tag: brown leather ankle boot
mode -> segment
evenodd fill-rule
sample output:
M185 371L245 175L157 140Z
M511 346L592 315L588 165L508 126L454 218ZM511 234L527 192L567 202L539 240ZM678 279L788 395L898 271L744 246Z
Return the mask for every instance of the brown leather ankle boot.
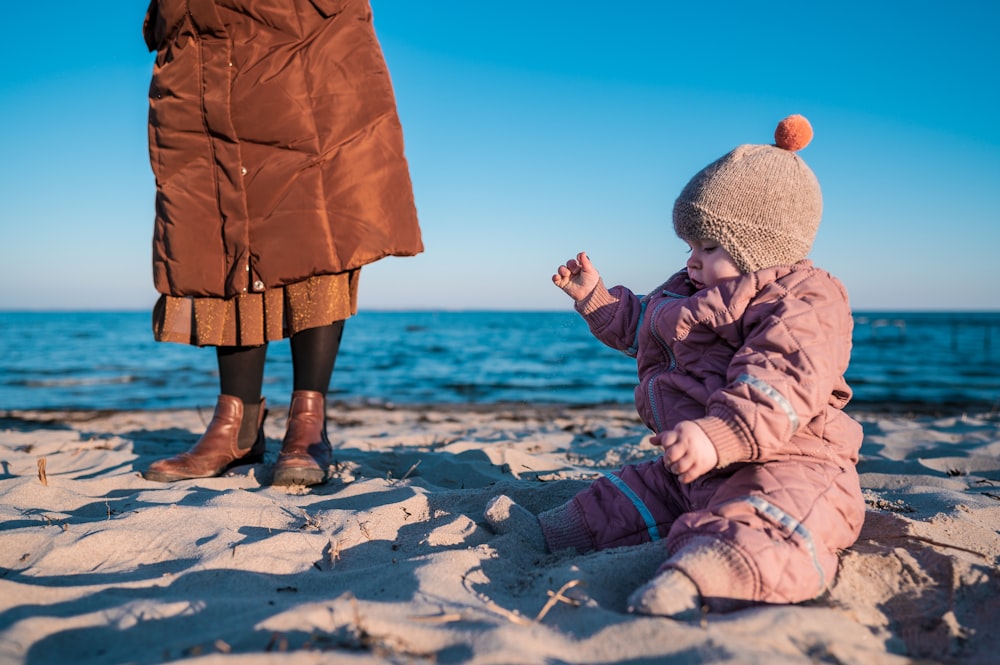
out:
M313 485L325 482L332 455L332 449L326 432L325 409L325 396L320 392L299 390L292 393L286 432L274 471L272 484L280 486L297 485Z
M166 482L187 479L219 476L235 465L259 463L263 460L265 445L263 423L266 416L263 398L258 408L257 423L257 437L252 447L245 449L239 448L238 441L244 413L243 401L233 396L220 395L212 418L205 432L191 449L173 457L153 462L143 475L148 480ZM249 408L247 415L252 415Z

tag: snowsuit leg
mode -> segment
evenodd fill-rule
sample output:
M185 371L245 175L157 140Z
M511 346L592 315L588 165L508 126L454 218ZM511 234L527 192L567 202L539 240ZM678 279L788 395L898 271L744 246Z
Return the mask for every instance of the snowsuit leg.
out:
M662 457L635 465L628 465L595 481L564 505L538 515L549 549L555 551L569 547L583 552L644 543L664 538L677 518L690 506L675 476L667 471L662 463Z
M865 509L856 470L818 461L795 460L746 465L727 478L720 478L716 489L702 507L696 507L676 520L665 540L670 555L663 568L678 568L695 582L705 604L712 610L723 611L755 602L792 604L814 598L833 585L838 565L838 550L850 546L860 533Z

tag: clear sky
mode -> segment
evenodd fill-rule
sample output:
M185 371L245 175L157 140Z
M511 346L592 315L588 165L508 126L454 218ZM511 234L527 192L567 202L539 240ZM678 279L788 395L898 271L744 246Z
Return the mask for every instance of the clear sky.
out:
M1000 4L992 1L791 3L547 0L518 4L455 0L372 0L376 26L393 77L427 251L420 257L388 259L362 270L361 309L569 309L570 301L549 282L556 265L586 249L606 280L644 292L684 264L686 247L673 236L670 215L673 200L692 174L740 143L771 143L776 122L792 112L807 115L816 130L813 143L800 153L816 173L824 190L825 214L811 258L846 282L855 309L1000 310ZM146 96L152 60L140 36L145 0L97 2L9 2L5 4L0 65L0 309L148 309L155 300L150 265L154 188L146 150Z

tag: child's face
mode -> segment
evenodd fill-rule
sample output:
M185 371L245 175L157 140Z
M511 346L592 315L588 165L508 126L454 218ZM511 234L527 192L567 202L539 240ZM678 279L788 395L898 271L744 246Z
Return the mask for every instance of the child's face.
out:
M690 248L690 255L686 263L689 278L698 290L715 286L725 280L737 277L741 274L729 252L716 242L711 240L691 240L685 239Z

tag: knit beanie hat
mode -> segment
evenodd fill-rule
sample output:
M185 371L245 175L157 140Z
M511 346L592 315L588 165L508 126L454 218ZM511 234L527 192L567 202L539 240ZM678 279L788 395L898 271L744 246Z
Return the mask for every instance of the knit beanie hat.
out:
M741 272L746 273L777 265L791 264L805 258L810 250L818 228L822 212L822 198L819 183L811 170L795 152L805 147L812 139L813 131L807 119L800 115L792 115L780 121L775 132L775 145L741 145L706 167L692 178L676 200L673 211L674 228L679 238L693 240L710 240L718 243L730 253Z

